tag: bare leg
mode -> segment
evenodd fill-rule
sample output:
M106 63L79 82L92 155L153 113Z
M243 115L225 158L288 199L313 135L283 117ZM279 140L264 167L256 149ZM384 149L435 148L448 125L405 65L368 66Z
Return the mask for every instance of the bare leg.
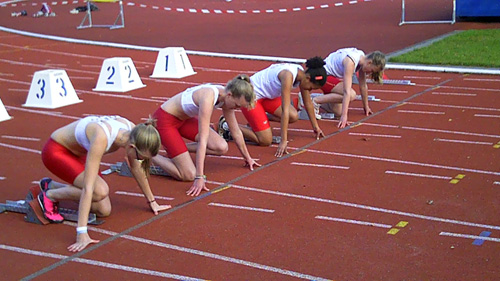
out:
M257 132L254 132L250 127L242 125L240 125L240 128L242 132L245 139L258 144L261 146L267 146L271 145L272 141L272 133L271 128L269 128L265 130Z
M180 154L173 158L169 158L159 155L152 158L153 163L159 166L166 172L171 176L177 180L184 181L193 181L195 176L196 170L195 166L188 151Z
M83 186L84 172L82 172L74 181L73 185L66 184L55 182L53 180L53 188L48 190L46 194L51 199L55 201L68 200L79 202L81 195ZM91 211L95 213L99 216L108 216L111 212L111 203L109 197L109 187L105 181L99 176L98 176L95 183L93 196L92 200Z
M206 153L209 155L219 155L219 156L224 154L227 153L228 149L228 145L227 143L219 134L212 130L210 130L207 144L207 148ZM193 152L193 153L197 151L198 143L196 142L192 142L194 143L190 143L186 144L187 147L189 152ZM195 139L195 141L199 141L199 135L197 135Z

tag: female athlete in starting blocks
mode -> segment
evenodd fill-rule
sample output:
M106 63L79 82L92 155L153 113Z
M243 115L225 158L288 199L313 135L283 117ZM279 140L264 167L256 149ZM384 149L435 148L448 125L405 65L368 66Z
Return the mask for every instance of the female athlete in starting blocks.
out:
M135 125L128 120L119 116L89 116L65 126L55 131L42 150L42 160L48 170L69 184L59 183L49 178L45 178L40 181L41 192L38 198L45 216L50 222L62 222L63 218L58 211L58 202L62 200L70 200L79 201L78 222L76 242L68 247L69 251L75 252L83 250L88 244L100 242L90 238L87 232L87 223L90 210L100 216L108 216L111 212L111 204L109 196L109 187L102 177L99 171L100 162L104 154L115 152L120 148L124 148L131 167L131 171L145 196L148 204L154 213L170 208L171 206L157 204L147 179L151 158L157 154L160 148L160 138L152 119L142 124Z
M261 166L252 159L248 151L242 134L239 128L235 114L233 109L252 107L255 101L255 96L253 87L248 76L240 75L229 81L226 86L210 84L205 84L190 88L176 95L161 105L152 116L157 119L157 128L160 134L162 144L167 152L168 158L158 155L153 158L153 163L159 166L168 174L178 180L194 182L186 194L193 196L199 195L202 190L209 191L205 184L206 178L204 174L204 162L206 154L221 155L228 151L228 143L210 127L210 119L215 108L221 108L226 118L229 128L238 148L243 156L248 167L252 170L254 166ZM194 164L188 152L196 152L196 159ZM183 138L195 141L186 145Z
M343 128L348 125L347 121L349 102L356 99L356 93L352 87L353 80L353 76L357 71L359 74L359 87L365 113L367 116L373 113L368 104L368 90L366 82L366 76L370 75L373 81L377 83L382 83L383 72L386 60L383 53L376 51L365 56L364 52L355 48L344 48L331 53L325 60L326 63L325 68L328 75L327 81L322 88L324 95L320 95L313 98L313 104L317 115L320 107L326 111L340 117L338 127Z
M326 71L323 66L325 63L321 57L314 57L306 61L306 71L301 65L297 64L286 63L274 64L265 69L258 72L251 76L251 81L255 88L257 101L254 109L241 109L250 126L240 126L243 133L246 139L263 146L269 146L273 141L272 133L269 122L269 117L274 121L281 121L281 137L275 157L280 157L287 153L287 136L288 124L298 121L298 115L297 111L291 104L291 89L299 86L306 110L310 117L314 114L313 106L311 101L310 90L319 89L326 82ZM310 120L317 139L324 135L315 118L313 116ZM223 124L219 123L219 130L223 130Z

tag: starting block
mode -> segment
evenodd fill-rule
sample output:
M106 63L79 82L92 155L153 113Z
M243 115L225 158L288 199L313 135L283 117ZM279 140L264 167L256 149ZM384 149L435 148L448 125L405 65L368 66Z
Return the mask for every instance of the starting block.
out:
M101 27L113 29L123 28L125 27L124 20L123 5L123 1L121 0L87 0L87 8L85 16L79 26L77 26L77 29L81 29L95 27ZM119 5L119 12L113 24L109 25L99 25L93 24L92 17L92 11L91 7L92 2L97 3L118 3Z
M50 223L44 216L37 197L41 192L37 185L30 188L25 200L13 201L7 200L5 204L0 203L0 213L8 211L25 214L24 220L27 222L43 225L46 225ZM75 210L67 209L63 208L59 208L59 213L63 216L65 220L76 222L78 221L78 212ZM95 225L100 225L105 221L99 221L94 213L89 213L88 224Z
M65 70L59 69L50 69L35 72L31 84L26 102L23 106L28 107L32 107L53 109L73 104L83 102L78 97L68 76Z
M321 112L320 111L321 120L330 120L335 119L335 115L333 113ZM301 109L303 110L298 111L299 120L309 120L309 115L308 117L307 112L305 109ZM319 118L318 120L320 120Z
M413 83L409 80L402 80L388 79L387 76L384 75L383 82L383 84L394 85L415 85L415 83ZM359 84L359 82L358 78L356 74L353 74L352 81L353 84ZM375 84L375 82L371 79L367 78L365 82Z
M187 56L185 49L181 47L169 47L160 50L158 54L153 73L150 77L153 78L181 78L196 74Z
M121 176L133 177L132 173L130 170L130 168L126 162L125 161L123 162L119 162L114 165L111 165L110 169L104 171L101 173L106 175L114 172L116 172ZM162 167L152 165L150 168L150 174L152 175L167 176L171 176L166 172L161 168Z
M12 119L13 117L10 116L7 111L0 98L0 122Z
M380 99L375 97L374 95L368 95L368 101L380 101ZM356 95L356 100L362 100L362 96L360 95Z
M125 57L115 57L111 58L105 59L101 68L101 69L96 88L92 89L95 91L124 92L141 88L146 86L142 82L131 58Z

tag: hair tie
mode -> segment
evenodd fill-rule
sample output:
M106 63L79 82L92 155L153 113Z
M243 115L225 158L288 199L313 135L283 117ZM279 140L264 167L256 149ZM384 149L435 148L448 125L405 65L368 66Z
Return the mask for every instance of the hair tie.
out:
M315 80L319 80L323 79L323 76L317 76L316 75Z

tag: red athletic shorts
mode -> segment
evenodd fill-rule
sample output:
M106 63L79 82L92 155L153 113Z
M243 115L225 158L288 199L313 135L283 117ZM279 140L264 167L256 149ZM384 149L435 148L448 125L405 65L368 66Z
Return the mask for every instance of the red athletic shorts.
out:
M266 112L273 114L277 108L281 106L282 102L280 97L272 99L258 99L253 109L249 110L243 107L241 108L242 112L247 120L249 124L254 132L259 132L270 128L269 121L267 117Z
M81 174L85 170L86 156L87 155L77 156L60 144L56 142L52 139L49 139L45 145L42 151L42 160L47 169L55 175L66 182L73 184L77 176ZM101 174L99 171L99 177Z
M322 86L321 90L326 94L331 93L334 87L342 81L336 77L329 75L328 77L327 75L327 80L325 84Z
M161 107L153 114L153 118L157 119L157 129L161 138L161 142L167 153L169 158L173 158L184 152L188 151L185 143L183 137L195 142L195 138L198 134L198 119L193 117L186 120L181 120L174 116L166 112Z

